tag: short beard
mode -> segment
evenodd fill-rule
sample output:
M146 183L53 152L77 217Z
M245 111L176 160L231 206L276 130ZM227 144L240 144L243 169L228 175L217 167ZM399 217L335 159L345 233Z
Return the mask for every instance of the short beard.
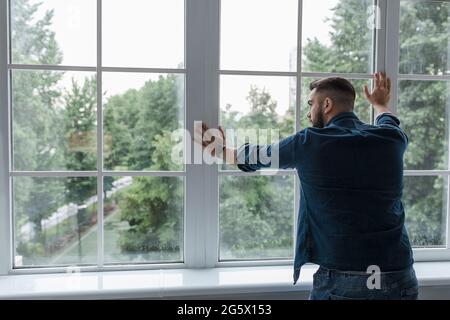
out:
M313 127L321 129L325 127L324 119L323 114L324 113L320 112L316 114L315 121L313 123Z

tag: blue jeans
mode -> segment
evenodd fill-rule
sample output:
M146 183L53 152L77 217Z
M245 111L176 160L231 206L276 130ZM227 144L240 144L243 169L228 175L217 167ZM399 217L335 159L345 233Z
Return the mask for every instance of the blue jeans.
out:
M363 272L352 272L332 270L322 267L314 274L313 287L309 300L418 300L418 282L413 267L401 271L389 272L380 272L379 289L370 289L367 283L372 284L373 275Z

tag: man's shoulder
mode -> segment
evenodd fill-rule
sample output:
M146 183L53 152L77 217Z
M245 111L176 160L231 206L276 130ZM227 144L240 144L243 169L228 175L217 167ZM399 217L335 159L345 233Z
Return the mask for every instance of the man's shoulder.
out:
M379 122L373 125L359 121L355 126L350 126L332 125L322 128L308 127L297 133L301 138L301 141L307 142L312 141L335 140L333 139L344 140L362 139L371 137L371 140L383 140L401 137L401 140L407 140L406 134L398 127L390 123ZM395 120L388 115L385 116L391 118L393 122Z
M337 135L347 134L351 134L352 129L353 130L361 130L371 127L364 124L363 123L364 127L356 128L345 127L336 125L331 125L323 128L309 127L302 130L297 133L301 136L320 136L331 137Z

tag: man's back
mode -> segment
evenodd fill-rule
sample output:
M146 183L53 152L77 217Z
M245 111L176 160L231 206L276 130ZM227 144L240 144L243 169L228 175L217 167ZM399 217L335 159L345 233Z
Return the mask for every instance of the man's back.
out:
M407 138L400 128L398 119L389 114L382 115L375 126L365 125L352 113L341 113L330 121L326 127L321 129L309 128L303 131L297 170L301 183L301 195L299 228L295 266L297 271L305 262L312 262L331 269L355 271L366 271L369 266L376 265L384 272L405 269L413 263L410 243L404 225L405 214L401 200L403 183L403 155L407 145Z
M404 225L405 213L401 200L403 184L403 156L407 146L408 138L399 127L400 121L391 114L384 114L377 118L377 124L373 126L362 123L353 112L343 112L334 117L324 128L307 128L273 146L243 145L238 151L238 167L245 172L254 171L273 165L261 163L260 156L266 152L271 157L277 149L279 161L278 166L283 169L296 168L300 179L301 191L294 269L294 284L298 279L301 267L306 263L311 262L330 269L354 271L366 271L369 266L377 266L384 272L401 270L413 265L411 245Z
M388 105L391 93L391 82L385 73L376 72L373 76L374 87L371 93L366 85L363 89L364 95L378 115L374 126L362 123L353 112L357 93L349 80L337 77L316 80L310 84L309 109L307 116L313 126L272 145L258 145L246 144L236 149L228 147L224 135L215 140L198 142L206 147L213 143L220 152L210 154L227 160L232 158L231 164L237 164L239 169L245 172L252 172L263 168L296 169L301 183L301 192L294 265L294 285L298 280L301 268L306 262L313 262L321 266L314 278L312 298L327 299L333 296L376 299L417 298L417 279L414 272L412 250L405 226L405 214L401 199L403 187L403 158L409 138L401 131L399 119L390 113ZM378 270L382 289L374 293L365 284L366 270ZM208 130L208 126L204 126L203 131Z

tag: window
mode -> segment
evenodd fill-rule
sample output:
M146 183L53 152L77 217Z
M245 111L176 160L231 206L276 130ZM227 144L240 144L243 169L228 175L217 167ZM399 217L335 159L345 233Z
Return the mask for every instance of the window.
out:
M182 263L184 259L184 194L185 166L170 162L171 131L185 128L184 5L183 0L163 1L134 1L124 6L122 1L98 1L88 0L64 2L57 1L11 0L9 4L10 48L9 77L10 81L12 217L13 225L12 235L13 269L36 267L43 268L75 265L100 267L105 265ZM129 34L139 35L147 41L137 41ZM127 23L118 25L118 19ZM162 35L159 28L166 29Z
M420 248L448 248L448 221L449 181L448 177L449 163L449 138L450 76L449 51L450 3L446 1L408 1L402 0L399 4L400 20L399 18L400 33L397 32L399 47L399 58L396 69L397 95L398 99L397 110L410 141L405 158L406 173L404 195L404 202L406 213L406 223L413 246Z
M240 129L278 129L280 138L286 137L297 130L308 126L306 101L309 94L309 83L319 77L342 73L353 81L357 88L370 81L373 68L373 29L366 28L362 33L356 26L344 24L343 17L355 24L362 21L366 24L369 18L368 8L373 5L372 1L326 1L325 8L318 10L313 1L290 1L245 1L223 0L221 4L220 124L225 128ZM219 201L220 247L219 261L267 259L293 259L294 246L296 202L298 202L299 185L295 178L295 172L282 172L275 177L247 176L225 166L219 174ZM371 113L370 107L358 96L356 111L364 121L370 121ZM353 31L343 35L339 32L344 26L346 31L355 26ZM298 49L301 45L301 58ZM338 46L343 42L347 46Z
M194 120L234 130L278 130L268 134L268 144L311 125L307 119L309 84L316 79L334 75L349 78L357 89L356 114L367 123L374 122L374 113L362 95L363 84L372 85L371 75L376 69L387 70L393 81L391 108L398 113L410 142L405 158L404 203L409 234L415 249L415 260L450 259L449 237L449 148L450 66L448 60L450 24L450 6L448 1L376 0L323 0L319 9L314 0L129 0L65 0L0 0L0 147L0 255L9 261L0 261L0 273L48 272L76 265L88 270L115 270L149 268L239 266L293 263L300 184L293 170L244 174L234 166L179 163L173 159L173 132L185 129L193 136ZM187 158L192 157L189 141L184 137L181 149Z

